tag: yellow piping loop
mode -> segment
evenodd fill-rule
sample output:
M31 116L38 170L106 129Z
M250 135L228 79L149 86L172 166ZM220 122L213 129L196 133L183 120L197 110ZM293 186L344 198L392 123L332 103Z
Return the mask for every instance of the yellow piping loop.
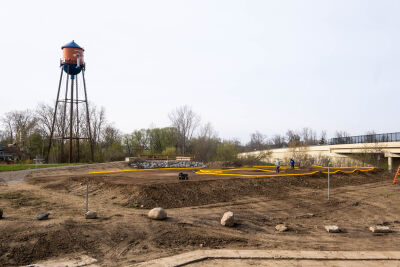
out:
M259 168L276 168L276 166L254 166L252 167ZM280 169L288 169L292 167L289 166L281 166ZM294 167L294 169L299 169L299 167Z
M236 168L232 169L227 169L223 171L237 171L235 170L242 171L248 170L252 171L256 171L271 172L276 172L273 170L269 170L257 168Z
M213 175L230 176L249 177L270 177L289 176L293 176L312 175L317 173L321 171L316 171L308 173L304 173L288 174L276 174L260 175L242 174L234 174L222 173L222 170L200 170L195 173L197 174L204 174Z
M362 167L358 166L348 167L328 167L316 165L311 165L314 167L323 168L338 169L349 168L354 169L352 168L361 169L371 169L371 170L375 168L373 167Z
M364 172L371 171L375 168L373 168L371 169L364 170L360 169L355 169L351 171L335 170L337 171L330 172L330 174L334 174L342 172L342 173L346 173L350 174L355 172L358 171ZM321 171L321 173L327 174L328 172Z
M242 170L250 170L253 168L239 168L235 169L231 169L227 170L220 169L216 169L200 170L195 173L198 174L219 175L225 176L229 176L250 177L273 177L294 176L301 176L312 175L317 173L321 173L326 174L329 172L320 171L316 171L307 173L284 174L279 174L259 175L239 174L223 173L223 171ZM368 172L366 171L371 171L375 168L373 167L355 167L355 169L351 171L338 170L331 172L330 173L330 174L343 173L351 174L357 171ZM329 167L327 167L312 165L316 167L327 168ZM341 167L336 167L337 170ZM254 170L260 170L255 168L254 168ZM269 167L276 167L274 166L268 166ZM263 167L267 167L267 166L263 166ZM365 169L360 169L363 168Z
M110 171L94 172L90 172L87 174L100 174L111 173L128 172L144 171L159 170L165 170L182 169L199 169L204 167L184 167L182 168L163 168L145 169L138 169L122 170Z
M266 172L276 172L272 170L261 169L258 167L265 167L275 168L275 166L253 166L255 167L241 168L214 169L202 169L204 167L197 167L175 168L165 168L143 169L117 170L115 171L91 172L88 174L105 174L109 173L130 172L150 171L155 170L169 170L192 169L201 169L196 172L196 174L213 175L227 176L250 177L273 177L296 176L301 176L312 175L318 173L327 174L327 171L319 171L319 170L307 173L278 174L268 174L258 175L246 174L242 174L222 173L228 171L245 171L254 170ZM330 174L343 173L351 174L357 171L365 172L374 170L374 167L329 167L333 169L352 168L356 168L351 171L337 170L330 172ZM315 167L327 169L328 167L314 165L312 166ZM300 169L299 167L295 167L296 171ZM291 167L282 167L286 169Z

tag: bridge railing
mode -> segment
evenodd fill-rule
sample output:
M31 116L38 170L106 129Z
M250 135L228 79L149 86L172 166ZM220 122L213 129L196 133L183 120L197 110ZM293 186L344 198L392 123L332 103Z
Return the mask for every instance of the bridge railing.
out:
M393 133L375 134L367 135L351 136L345 137L341 137L333 138L329 139L328 143L329 145L344 144L368 143L383 142L396 142L400 141L400 132L397 132Z

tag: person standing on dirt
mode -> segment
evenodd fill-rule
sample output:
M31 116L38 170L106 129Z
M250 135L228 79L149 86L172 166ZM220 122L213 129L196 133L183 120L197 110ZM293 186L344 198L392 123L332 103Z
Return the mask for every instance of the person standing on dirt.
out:
M292 158L290 161L291 168L294 169L295 163L295 162Z
M276 173L279 173L280 165L280 161L278 158L276 161Z

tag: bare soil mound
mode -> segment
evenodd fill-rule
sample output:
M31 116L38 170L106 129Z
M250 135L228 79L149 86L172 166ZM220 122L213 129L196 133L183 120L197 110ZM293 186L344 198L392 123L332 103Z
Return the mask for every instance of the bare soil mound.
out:
M283 199L287 197L287 193L298 186L313 189L320 189L327 188L327 175L320 173L307 176L292 176L259 178L220 176L214 176L190 174L191 180L178 181L176 171L161 170L157 172L153 171L136 173L116 174L105 175L101 174L90 176L90 186L91 192L101 195L107 195L112 191L114 195L112 201L126 207L135 208L151 208L160 206L166 208L177 208L210 204L233 201L245 197L266 197L270 199ZM55 180L48 177L37 177L28 181L31 183L41 185L44 189L58 190L83 195L86 188L85 177L79 175L59 177ZM351 174L339 174L331 175L331 188L377 182L387 178L385 172L381 171L359 172Z
M269 178L250 178L246 179L240 178L215 180L209 181L183 181L179 183L158 184L150 185L141 185L134 188L135 192L123 205L130 207L141 207L150 208L159 206L167 208L176 208L205 205L213 203L234 201L247 196L258 197L265 197L271 199L282 199L287 198L287 194L295 187L302 187L314 189L318 189L327 188L327 180L326 175L320 174L315 174L311 176L300 176ZM330 183L332 188L377 182L383 180L382 176L360 172L355 174L341 174L333 176ZM130 190L127 188L123 190L128 196ZM107 187L107 183L104 183L104 187Z

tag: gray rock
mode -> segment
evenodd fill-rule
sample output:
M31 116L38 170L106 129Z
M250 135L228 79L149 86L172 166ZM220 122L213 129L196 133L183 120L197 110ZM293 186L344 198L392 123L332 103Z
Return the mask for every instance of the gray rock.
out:
M358 206L359 204L359 202L354 202L353 201L352 206Z
M368 229L372 232L375 233L390 233L391 231L389 227L387 226L372 226Z
M221 225L229 227L233 227L235 223L234 216L233 212L229 211L227 213L226 211L221 219Z
M167 213L163 208L159 207L155 208L153 208L153 209L149 211L148 216L149 218L157 220L162 220L167 218Z
M88 219L96 219L97 217L97 212L95 211L89 211L85 213L85 218Z
M49 215L51 214L48 213L41 213L36 215L37 220L47 220Z
M279 225L276 225L275 229L280 232L283 232L288 230L288 227L286 225L282 224L277 224Z
M334 225L327 225L329 226L325 226L326 231L330 233L337 233L341 232L340 228L338 226Z
M3 211L4 210L0 209L0 219L4 218L3 217Z

